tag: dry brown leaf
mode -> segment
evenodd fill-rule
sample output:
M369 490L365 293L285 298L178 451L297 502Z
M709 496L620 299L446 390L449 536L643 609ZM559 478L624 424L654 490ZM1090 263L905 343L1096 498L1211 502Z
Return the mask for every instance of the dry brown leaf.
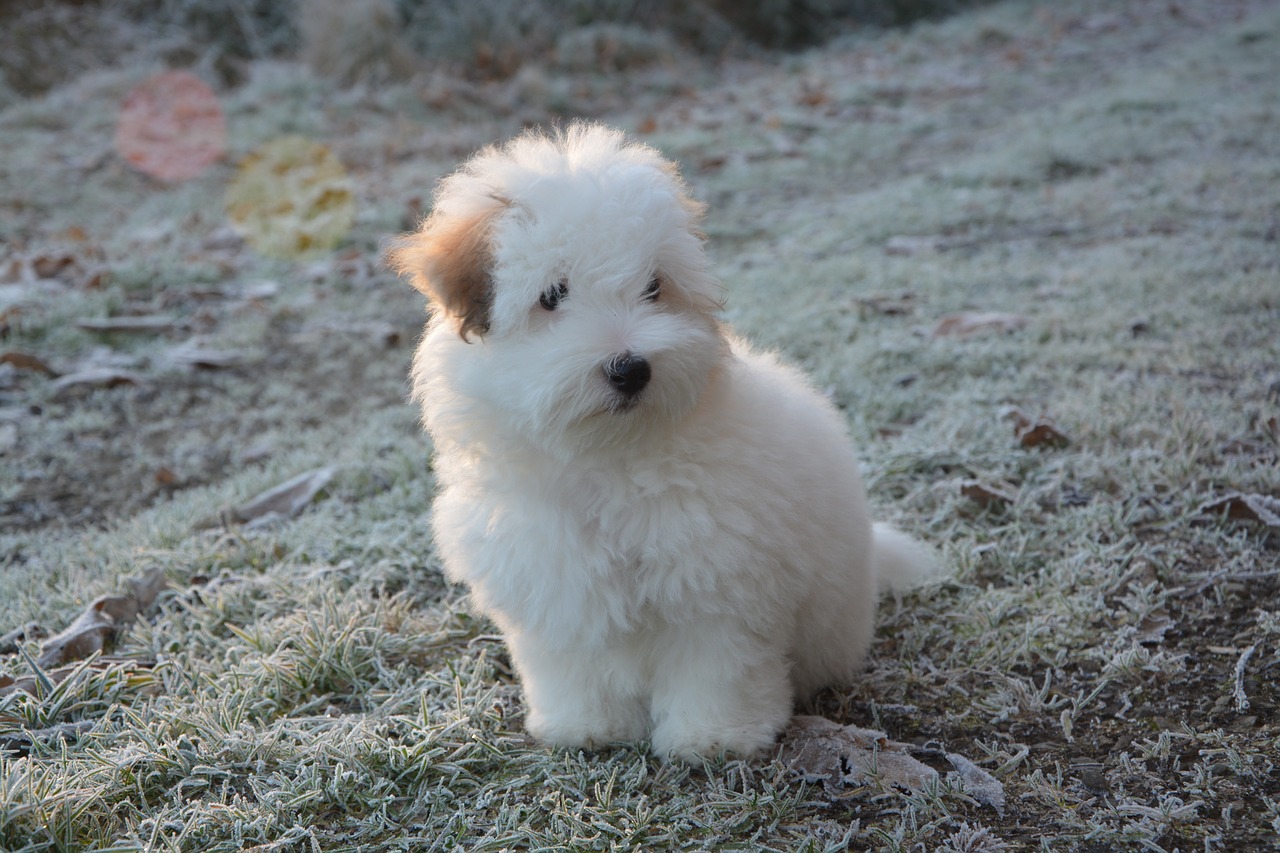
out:
M881 294L857 298L855 301L859 308L860 315L879 314L890 316L894 316L910 314L914 308L915 294L908 292L896 294Z
M10 351L0 354L0 364L9 364L18 369L39 372L51 377L57 377L59 374L37 357L29 354L15 351Z
M828 794L836 794L842 788L876 784L914 790L939 780L939 772L918 759L915 754L931 755L940 760L944 757L954 770L947 771L946 780L980 802L1003 814L1006 800L1003 785L992 775L964 756L935 749L917 747L892 741L882 732L843 725L818 716L795 716L781 736L778 759L807 783L822 783Z
M235 350L218 350L189 345L184 345L171 349L168 354L171 361L176 365L189 368L208 370L218 370L234 368L244 363L247 357L245 351Z
M143 383L142 377L133 372L111 367L91 368L65 375L53 381L49 386L50 395L56 399L92 388L112 388L122 385L139 385Z
M1161 609L1150 613L1143 617L1137 628L1136 639L1140 645L1158 645L1163 642L1165 634L1174 627L1174 623L1167 610Z
M78 262L74 255L63 252L37 255L30 259L31 268L37 277L45 279L57 278L63 273L76 268Z
M947 781L961 788L980 803L991 807L1003 815L1006 800L1003 784L991 774L980 768L972 761L966 757L955 753L947 753L946 758L955 770L947 773Z
M1197 514L1218 517L1225 516L1232 519L1260 522L1270 527L1280 527L1280 499L1266 495L1248 494L1236 492L1208 502L1199 507Z
M995 485L972 479L961 481L960 486L961 494L985 508L999 508L1013 504L1016 500L1016 494L1009 488L1003 485Z
M106 649L137 617L140 612L150 607L159 593L167 584L163 572L157 568L140 577L128 579L130 590L127 594L102 596L94 600L66 629L42 643L37 663L43 670L71 661L79 660Z
M43 638L46 634L37 623L32 622L9 631L0 637L0 655L13 654L17 652L21 643L35 639Z
M61 723L43 729L0 731L0 754L8 753L18 757L26 756L34 744L39 743L46 744L67 742L77 740L82 735L92 730L97 721L91 720Z
M808 783L822 782L828 792L847 786L859 786L878 782L882 785L916 789L938 778L937 771L910 756L906 745L890 741L884 733L842 725L821 717L800 715L793 718L781 737L779 760Z
M1007 333L1023 328L1030 322L1030 318L1024 315L998 312L959 312L942 316L931 332L932 337L968 337L979 334L1003 332Z
M144 315L140 316L125 316L105 318L81 318L74 323L78 328L89 331L116 333L153 333L170 331L175 327L176 321L173 317L154 315Z
M1032 448L1045 446L1058 448L1070 445L1070 440L1046 415L1033 419L1016 407L1011 407L1002 414L1002 418L1013 422L1015 435L1023 447Z
M303 473L279 485L232 509L231 516L234 521L252 526L259 526L279 519L293 517L308 505L333 477L334 468L324 467Z

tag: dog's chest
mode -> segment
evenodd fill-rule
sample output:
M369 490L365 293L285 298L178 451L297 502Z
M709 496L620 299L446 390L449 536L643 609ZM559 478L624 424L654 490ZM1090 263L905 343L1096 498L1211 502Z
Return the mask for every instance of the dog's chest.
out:
M563 511L577 523L583 535L632 562L641 561L667 549L663 545L670 540L683 538L682 529L698 512L704 501L695 481L675 464L655 468L590 470L568 472L562 489Z

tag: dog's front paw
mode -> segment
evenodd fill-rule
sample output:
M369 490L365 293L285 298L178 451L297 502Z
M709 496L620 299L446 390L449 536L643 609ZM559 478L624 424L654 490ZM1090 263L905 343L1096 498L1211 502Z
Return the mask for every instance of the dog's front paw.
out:
M535 709L530 710L526 723L526 730L540 743L559 748L576 748L595 749L614 742L638 740L645 734L646 723L642 714L620 714L615 708L612 714L561 709Z
M653 731L652 744L654 752L660 757L694 763L701 758L716 758L723 755L736 758L748 758L755 757L774 744L779 726L772 721L763 721L757 725L740 725L724 728L704 723L661 724Z

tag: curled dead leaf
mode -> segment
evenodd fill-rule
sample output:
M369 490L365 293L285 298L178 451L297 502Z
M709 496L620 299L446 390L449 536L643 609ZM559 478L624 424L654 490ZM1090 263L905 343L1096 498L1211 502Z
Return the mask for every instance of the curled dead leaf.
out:
M45 279L57 278L64 273L75 270L77 263L77 259L74 255L63 252L40 254L30 258L31 268L37 277Z
M1206 515L1220 518L1224 516L1231 519L1259 522L1269 527L1280 527L1280 498L1263 495L1236 492L1202 504L1196 512L1200 515Z
M91 719L72 722L67 722L40 729L0 731L0 755L7 753L15 757L21 758L29 754L35 744L54 744L74 741L93 729L97 722Z
M133 372L111 367L91 368L64 375L49 384L49 393L55 399L59 399L94 388L113 388L122 385L140 385L144 383L141 376Z
M865 317L870 314L879 314L889 316L909 315L914 310L915 294L910 292L904 292L896 294L882 294L859 298L855 300L859 309L860 316Z
M18 369L42 373L50 377L58 377L58 373L37 357L29 354L15 351L10 351L0 354L0 364L9 364Z
M139 316L124 316L104 318L82 318L76 321L76 326L82 330L109 333L155 333L171 331L176 325L176 320L172 317L156 315L143 315Z
M954 753L947 753L946 758L955 770L947 773L946 780L953 785L962 789L980 803L994 809L998 814L1003 814L1006 801L1003 785L993 775L979 767L971 760L964 756Z
M295 516L313 500L334 476L335 470L331 467L324 467L303 473L275 487L232 509L230 515L235 522L252 526L259 526L281 519Z
M44 670L70 661L79 660L106 649L137 617L140 612L149 608L168 583L160 569L152 569L144 575L127 580L129 590L126 594L101 596L93 601L66 629L42 643L41 653L36 662Z
M1174 623L1167 610L1162 609L1146 614L1137 627L1136 639L1140 645L1158 645L1163 642L1165 634L1174 627Z
M1013 422L1015 435L1018 439L1021 446L1025 448L1037 448L1041 447L1058 448L1067 447L1071 441L1049 418L1042 416L1034 420L1018 409L1014 408L1005 413L1004 418Z
M219 350L187 344L170 349L167 355L174 365L188 368L204 370L222 370L237 367L246 362L247 354L242 350Z
M1038 421L1034 425L1018 434L1019 441L1022 446L1028 448L1046 447L1055 448L1063 448L1070 445L1070 439L1054 425L1047 421Z
M21 644L28 641L42 638L47 635L37 623L31 622L10 631L0 636L0 655L16 654Z
M1016 500L1016 493L1009 487L1005 485L996 485L973 479L960 481L960 491L962 495L984 508L998 509L1013 504Z
M847 786L860 786L875 783L914 790L938 778L937 771L908 754L909 746L891 741L881 732L842 725L821 717L800 715L793 718L781 737L778 759L801 778L810 783L821 782L829 793Z
M945 315L938 320L930 334L934 337L968 337L980 334L1013 332L1024 327L1030 322L1030 318L1024 315L998 312L960 312Z

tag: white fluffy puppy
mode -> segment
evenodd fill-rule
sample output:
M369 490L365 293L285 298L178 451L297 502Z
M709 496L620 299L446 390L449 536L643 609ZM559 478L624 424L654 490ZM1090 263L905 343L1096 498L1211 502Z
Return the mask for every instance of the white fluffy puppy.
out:
M703 207L689 197L675 167L654 150L598 125L576 124L552 136L531 132L480 153L438 184L433 211L417 232L402 237L388 252L392 265L429 297L433 311L414 359L413 391L436 449L435 537L448 577L469 585L475 606L494 620L505 636L525 690L528 730L541 741L564 746L591 746L646 737L660 755L753 754L770 745L789 718L794 697L855 677L870 641L878 592L928 571L929 552L898 532L870 523L856 461L840 416L799 373L740 341L717 319L722 286L710 275L698 223Z

